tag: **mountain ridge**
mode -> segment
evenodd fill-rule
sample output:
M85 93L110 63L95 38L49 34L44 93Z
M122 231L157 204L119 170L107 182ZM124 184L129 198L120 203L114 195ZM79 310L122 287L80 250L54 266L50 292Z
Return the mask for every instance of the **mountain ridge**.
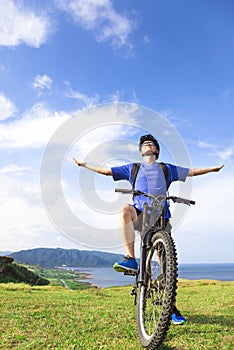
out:
M74 267L111 267L115 262L123 259L123 254L118 254L99 251L93 251L73 249L55 248L32 248L34 249L23 250L16 252L9 255L11 257L18 263L25 263L35 265L39 265L45 267L56 267L64 265Z

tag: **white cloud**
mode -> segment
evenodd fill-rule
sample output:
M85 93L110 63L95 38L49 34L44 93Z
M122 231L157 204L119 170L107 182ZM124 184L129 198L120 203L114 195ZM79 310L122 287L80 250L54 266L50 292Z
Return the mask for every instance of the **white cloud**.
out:
M42 15L37 15L30 10L23 7L22 2L18 2L11 0L1 0L0 5L0 46L16 46L23 43L31 47L37 48L47 41L51 25L48 18Z
M138 124L137 118L132 117L137 109L136 105L131 105L129 108L118 110L118 104L115 108L115 104L111 104L109 105L103 105L103 108L99 106L95 109L92 109L91 117L95 120L99 120L100 124L92 128L88 128L82 135L77 134L77 141L72 146L68 154L69 157L78 156L80 160L86 159L87 161L103 163L109 161L115 157L115 161L118 161L125 156L131 157L130 152L138 151L138 146L132 146L131 139L135 135ZM84 122L86 118L85 110L83 116L81 113L81 121ZM109 122L105 122L108 116ZM116 123L112 123L114 119Z
M43 75L37 75L34 79L33 83L32 84L34 90L36 90L41 94L43 90L50 90L53 83L52 79L48 76L45 74Z
M21 119L13 120L7 123L0 123L0 149L5 149L9 150L19 148L28 148L35 149L45 147L53 135L60 126L72 117L71 114L61 111L57 112L48 110L44 104L36 104L29 110L22 115ZM121 135L117 133L122 128L118 118L118 113L121 113L122 122L130 123L137 126L137 122L132 116L137 107L133 105L131 107L127 108L122 107L121 112L117 108L112 108L111 104L108 110L108 104L107 107L103 109L100 107L88 109L81 116L81 120L76 121L81 125L85 125L86 117L86 113L90 114L90 118L95 118L95 120L100 120L100 124L106 120L107 115L109 119L113 116L119 124L115 127L116 131L113 130L113 134L109 133L107 138L115 138ZM92 143L95 148L99 141L103 144L103 130L100 131L100 137L95 138L96 133L99 133L97 125L94 131L94 138L89 138L89 149ZM87 103L92 101L92 99L87 96L83 98ZM76 137L79 137L78 132ZM129 133L128 129L125 131Z
M207 151L208 155L214 156L220 160L221 161L228 161L233 158L234 152L234 146L228 146L226 149L222 150L218 149L217 146L217 145L212 144L205 141L199 141L198 143L198 147L203 149Z
M91 97L79 91L75 91L70 87L70 83L69 82L65 82L66 86L67 86L67 90L65 93L66 97L68 98L72 98L78 100L80 103L81 101L82 106L86 108L91 107L99 102L99 96L97 93L95 96Z
M143 42L145 46L149 44L151 41L150 39L146 34L143 38Z
M0 174L1 187L0 190L0 219L1 223L0 232L1 237L0 250L8 250L13 251L25 249L29 249L35 247L54 247L61 246L74 247L74 243L70 242L60 233L55 229L49 220L43 207L40 196L38 180L33 182L31 176L23 177L18 178L18 174L10 173L12 174Z
M201 139L198 143L198 147L204 149L214 150L215 148L215 146L214 145L209 143L205 141L201 141Z
M117 91L110 95L110 99L113 103L117 103L120 102L121 98L121 93L118 89Z
M167 108L160 111L160 114L165 118L166 118L171 125L178 130L184 128L182 129L187 128L191 126L190 123L189 118L183 118L177 115L171 108Z
M29 167L20 166L16 164L10 164L5 167L0 169L0 173L3 174L17 174L17 176L22 175L26 172L33 170Z
M222 151L219 151L216 153L219 158L224 161L227 161L233 157L234 153L234 147L229 147L224 150Z
M33 106L31 110L27 111L21 119L15 120L6 124L4 123L0 124L0 148L4 149L25 148L30 148L34 149L36 148L45 146L48 142L50 138L59 126L65 122L70 116L64 112L52 112L48 110L42 104L38 104Z
M132 48L132 45L130 44L129 37L132 32L134 28L134 23L129 19L125 16L119 13L114 9L113 5L110 0L88 0L84 1L80 0L56 0L58 7L62 10L70 14L77 23L87 30L91 30L95 35L97 41L104 42L108 42L116 48L119 49L124 47L130 49Z
M0 120L4 120L9 118L9 117L13 116L16 111L16 108L12 102L2 93L0 93Z
M70 98L75 99L80 102L82 107L88 108L98 104L100 103L117 103L121 102L123 94L121 91L117 90L111 94L110 94L105 98L103 98L101 102L100 99L101 100L99 95L97 93L93 96L89 96L83 93L84 92L77 91L73 89L72 88L69 81L66 81L65 84L67 88L67 89L64 94L67 98ZM133 91L132 94L133 95L132 100L135 103L137 103L137 99L135 91Z

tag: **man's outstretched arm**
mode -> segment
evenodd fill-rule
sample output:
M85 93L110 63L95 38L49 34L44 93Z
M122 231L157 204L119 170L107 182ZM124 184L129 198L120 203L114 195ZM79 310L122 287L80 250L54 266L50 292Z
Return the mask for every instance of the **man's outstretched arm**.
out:
M221 165L216 167L204 168L200 168L190 169L188 175L189 176L195 176L202 175L212 172L217 172L221 170L224 166L224 164Z
M84 162L81 162L77 161L74 157L73 160L74 161L76 165L84 167L90 170L98 173L101 174L108 176L112 176L112 172L111 168L101 167L97 166L89 165L88 164Z

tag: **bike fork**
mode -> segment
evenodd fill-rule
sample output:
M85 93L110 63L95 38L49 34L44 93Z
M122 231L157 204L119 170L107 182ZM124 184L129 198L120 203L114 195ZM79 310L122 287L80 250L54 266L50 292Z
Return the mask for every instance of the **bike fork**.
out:
M147 252L150 246L150 231L149 231L142 235L141 239L140 258L140 266L137 284L142 284L146 285L147 283L147 275L146 266Z
M147 248L146 235L142 236L141 235L140 254L140 260L139 269L136 276L135 282L132 289L131 294L131 295L135 297L134 304L136 305L137 296L137 292L138 286L142 284L146 284L146 252Z

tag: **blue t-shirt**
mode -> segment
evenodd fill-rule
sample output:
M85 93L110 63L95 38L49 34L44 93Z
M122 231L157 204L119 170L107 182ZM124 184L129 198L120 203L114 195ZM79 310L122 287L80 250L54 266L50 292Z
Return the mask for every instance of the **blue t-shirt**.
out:
M137 190L149 193L155 195L157 194L166 196L166 190L167 192L165 177L162 168L159 163L149 164L145 162L142 162L137 175L135 185L135 190ZM168 185L175 181L185 181L190 169L166 163L168 171ZM132 172L133 163L132 163L116 167L111 167L114 181L123 180L128 180L132 186L133 182L131 174ZM144 203L146 202L150 204L150 199L142 195L138 195L133 198L133 203L134 207L142 211ZM166 202L165 209L165 218L169 219L171 215L168 206Z

